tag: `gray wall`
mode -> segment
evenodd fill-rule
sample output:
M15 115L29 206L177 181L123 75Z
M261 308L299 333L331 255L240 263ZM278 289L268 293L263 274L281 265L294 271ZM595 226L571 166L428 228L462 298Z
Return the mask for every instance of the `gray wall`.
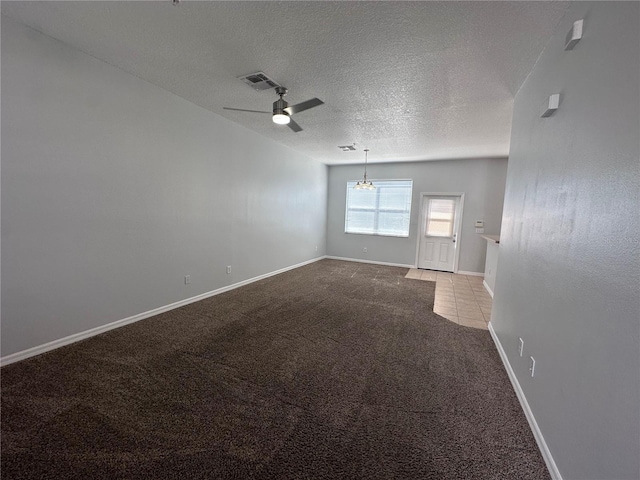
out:
M368 177L374 181L378 179L413 179L413 195L409 238L404 238L351 234L344 234L346 195L346 182L362 180L363 165L329 166L329 187L327 249L328 255L350 258L408 265L414 265L416 260L416 248L421 192L465 192L465 199L460 247L459 271L484 272L486 241L476 234L474 226L476 220L484 220L486 234L497 234L500 229L507 165L507 159L470 159L386 164L369 164ZM367 253L363 253L363 247L367 247Z
M327 167L213 114L178 97L3 17L2 33L2 355L6 355L320 256L325 254ZM191 275L192 284L184 285L184 275ZM226 275L226 265L232 265L232 275Z
M499 245L495 243L487 241L486 257L484 281L490 290L492 295L495 290L495 281L498 261L499 251Z
M574 3L516 97L513 121L511 146L492 322L563 479L640 479L640 271L639 224L640 158L638 134L640 127L640 5L636 2ZM563 51L564 39L574 21L584 17L584 35L573 51ZM561 93L561 105L555 115L547 119L539 118L546 99L551 93ZM534 379L528 375L528 356L537 359ZM518 336L524 338L524 358L517 356Z

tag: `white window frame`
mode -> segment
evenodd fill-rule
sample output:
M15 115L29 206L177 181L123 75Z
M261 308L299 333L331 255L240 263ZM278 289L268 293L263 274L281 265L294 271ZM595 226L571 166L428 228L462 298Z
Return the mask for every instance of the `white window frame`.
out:
M367 235L393 237L404 238L408 238L410 233L410 223L413 200L413 179L380 179L372 181L374 185L386 182L410 182L410 198L408 212L397 210L397 213L405 215L408 220L406 233L397 234L387 233L380 233L378 230L378 219L381 212L389 213L395 211L387 209L383 210L379 209L380 197L380 193L384 187L376 187L376 204L374 208L374 226L372 231L350 231L348 226L349 212L349 195L357 181L348 181L347 186L345 202L345 228L344 230L346 234Z

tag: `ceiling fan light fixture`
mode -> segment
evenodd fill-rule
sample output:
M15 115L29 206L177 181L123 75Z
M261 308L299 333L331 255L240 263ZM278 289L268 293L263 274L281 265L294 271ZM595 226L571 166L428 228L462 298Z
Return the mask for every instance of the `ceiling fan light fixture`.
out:
M285 112L275 112L272 117L273 122L280 125L286 125L290 123L290 116Z
M298 104L290 106L283 98L287 93L287 88L278 85L275 89L280 98L274 103L272 111L252 110L228 107L223 107L223 109L228 110L267 114L272 114L272 121L277 124L282 125L287 125L293 132L297 133L303 130L291 116L317 106L324 104L323 101L317 98L313 98Z

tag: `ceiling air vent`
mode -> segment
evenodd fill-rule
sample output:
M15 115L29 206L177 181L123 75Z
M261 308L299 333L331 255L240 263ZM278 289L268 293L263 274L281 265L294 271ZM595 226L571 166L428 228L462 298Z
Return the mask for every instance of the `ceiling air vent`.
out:
M266 90L280 86L278 83L271 79L265 74L262 72L255 73L239 77L238 78L251 87L257 91L261 91Z
M356 150L355 146L355 142L353 145L349 145L337 146L344 152L350 151L354 151Z

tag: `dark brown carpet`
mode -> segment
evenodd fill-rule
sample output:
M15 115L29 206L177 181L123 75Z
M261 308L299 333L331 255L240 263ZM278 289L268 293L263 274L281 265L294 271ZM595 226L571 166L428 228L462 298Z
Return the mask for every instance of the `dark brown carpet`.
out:
M459 326L433 314L434 282L405 279L406 269L324 260L3 368L2 373L2 479L447 479L549 479L548 473L488 331Z

